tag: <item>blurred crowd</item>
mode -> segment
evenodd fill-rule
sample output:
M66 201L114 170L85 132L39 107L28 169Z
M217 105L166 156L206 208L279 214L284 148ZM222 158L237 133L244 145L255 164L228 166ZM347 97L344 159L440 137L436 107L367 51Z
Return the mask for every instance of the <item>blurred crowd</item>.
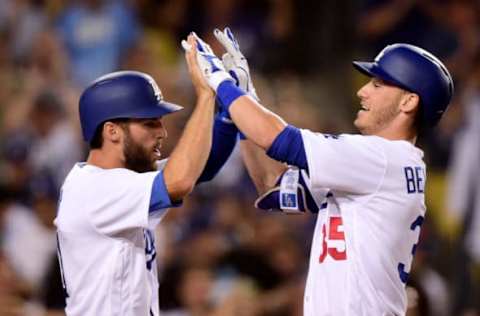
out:
M453 74L456 87L455 99L437 129L423 133L419 141L429 166L426 197L428 210L407 289L410 315L480 315L480 120L480 2L472 0L360 0L354 1L267 0L0 0L0 315L63 315L64 299L57 257L54 220L58 195L64 178L75 162L84 160L88 149L81 139L77 110L79 96L83 88L96 77L115 70L129 69L147 72L156 79L166 99L185 106L185 110L165 120L169 135L164 151L168 157L194 104L194 95L179 42L193 29L218 53L222 53L211 32L216 27L231 26L250 62L256 88L262 102L296 126L329 133L354 132L352 121L359 107L355 92L366 79L352 69L351 60L373 58L384 45L396 42L410 43L426 48L442 59ZM263 212L253 207L256 194L243 166L237 149L214 181L200 185L179 207L170 211L156 232L156 244L160 282L160 306L165 316L301 316L303 289L315 217L310 214L299 216Z

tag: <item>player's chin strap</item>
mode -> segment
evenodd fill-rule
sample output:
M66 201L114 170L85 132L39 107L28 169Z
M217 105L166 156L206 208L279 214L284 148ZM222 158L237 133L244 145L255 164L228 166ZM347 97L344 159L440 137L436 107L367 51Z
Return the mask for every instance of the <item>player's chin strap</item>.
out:
M295 214L306 213L304 212L318 213L319 208L312 196L308 184L310 181L308 175L304 170L300 170L296 167L290 166L280 177L275 187L274 187L259 197L255 202L255 207L264 210L273 210L282 211L286 213Z

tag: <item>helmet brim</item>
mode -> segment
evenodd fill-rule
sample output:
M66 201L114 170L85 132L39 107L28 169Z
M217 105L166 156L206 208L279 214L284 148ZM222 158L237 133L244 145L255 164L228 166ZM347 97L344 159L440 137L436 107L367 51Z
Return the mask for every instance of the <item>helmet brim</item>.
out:
M388 83L399 87L406 90L411 91L408 87L405 86L400 82L391 76L386 72L379 67L375 62L367 62L355 61L351 64L360 72L369 77L373 77L378 78Z
M372 77L376 76L372 71L374 63L369 62L353 61L352 63L355 69L367 76Z

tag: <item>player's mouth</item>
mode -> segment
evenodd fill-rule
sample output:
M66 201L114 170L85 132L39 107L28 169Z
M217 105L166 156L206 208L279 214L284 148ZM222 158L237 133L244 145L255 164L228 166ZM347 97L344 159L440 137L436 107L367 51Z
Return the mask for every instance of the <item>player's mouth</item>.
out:
M370 109L364 105L362 103L360 110L358 111L369 111Z
M155 146L153 152L156 158L159 159L161 156L161 144L159 144Z

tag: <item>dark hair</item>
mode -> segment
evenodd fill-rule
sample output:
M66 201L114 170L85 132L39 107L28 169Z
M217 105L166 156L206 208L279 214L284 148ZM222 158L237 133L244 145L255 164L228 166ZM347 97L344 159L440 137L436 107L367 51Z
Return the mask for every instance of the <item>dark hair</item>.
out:
M94 135L91 140L89 144L90 149L100 149L103 145L103 138L102 134L103 130L103 127L106 122L111 122L113 123L123 125L121 124L126 123L131 119L127 118L115 118L117 119L113 119L105 121L99 124L95 131Z
M95 131L94 135L91 140L89 144L90 149L98 149L102 147L103 143L102 130L103 132L103 126L105 122L102 122L102 123L98 125Z

